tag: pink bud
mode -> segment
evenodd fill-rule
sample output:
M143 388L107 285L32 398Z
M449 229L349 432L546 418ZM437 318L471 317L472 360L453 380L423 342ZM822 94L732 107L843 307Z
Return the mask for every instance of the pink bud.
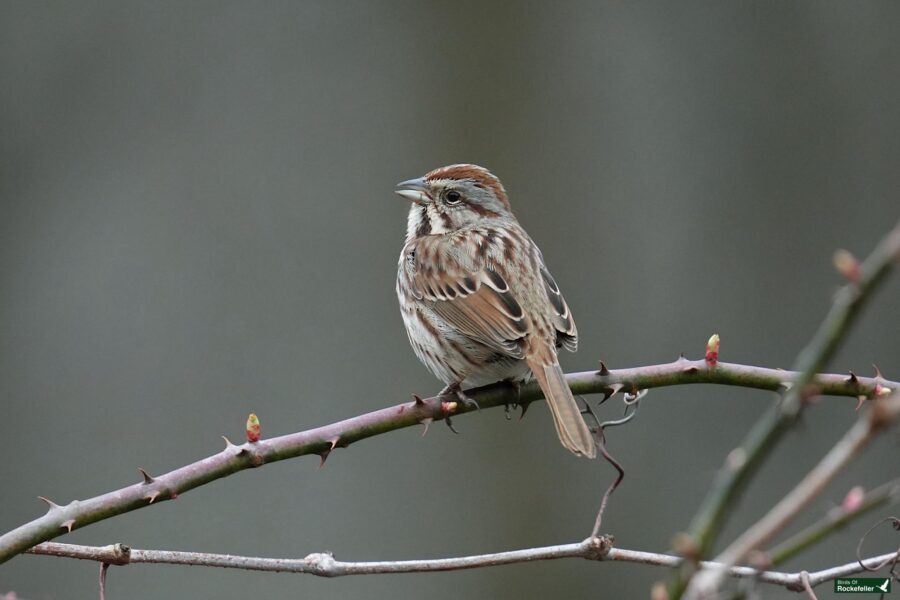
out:
M849 490L841 504L841 509L847 513L856 511L861 507L865 496L865 492L862 486L855 486Z
M713 334L709 339L706 348L705 359L709 367L715 367L717 364L720 345L720 338L718 334Z
M246 427L246 436L248 441L252 443L258 442L260 438L261 427L260 422L256 414L250 413L247 420Z
M860 263L848 250L840 249L835 252L833 259L834 265L837 271L849 281L855 283L859 283L860 277Z

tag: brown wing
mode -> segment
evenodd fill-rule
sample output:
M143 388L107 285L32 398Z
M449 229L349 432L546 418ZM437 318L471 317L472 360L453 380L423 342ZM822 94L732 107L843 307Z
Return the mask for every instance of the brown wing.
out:
M523 309L513 296L507 283L499 273L488 266L466 268L447 255L437 262L442 268L430 268L425 265L412 269L409 280L412 291L418 298L431 301L433 310L450 325L465 335L501 353L518 358L524 357L521 341L528 329Z
M540 268L547 295L554 312L553 322L557 332L557 346L562 346L574 353L577 349L577 330L570 311L554 279L542 263Z

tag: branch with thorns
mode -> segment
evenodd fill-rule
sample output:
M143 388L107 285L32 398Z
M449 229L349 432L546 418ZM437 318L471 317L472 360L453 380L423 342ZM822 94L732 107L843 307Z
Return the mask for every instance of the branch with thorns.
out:
M392 406L321 427L277 437L236 445L226 438L223 451L164 474L154 476L141 467L141 482L84 500L74 500L64 506L40 496L49 507L46 514L0 536L0 564L40 543L108 518L177 498L190 490L247 469L260 467L273 462L308 455L320 456L320 467L334 450L373 436L399 429L445 419L451 412L442 395ZM786 389L799 374L795 372L720 362L712 369L704 359L692 361L682 357L672 363L617 370L609 369L602 362L599 370L567 374L567 380L574 394L600 393L606 399L619 392L635 393L639 390L682 384L714 383L768 390ZM851 375L821 374L815 378L821 394L871 400L886 391L900 387L900 382L886 379L879 374L871 378ZM541 398L540 389L533 383L522 385L518 391L503 382L465 392L484 409L517 403L524 409L531 402ZM452 415L473 412L474 408L459 404L452 407Z

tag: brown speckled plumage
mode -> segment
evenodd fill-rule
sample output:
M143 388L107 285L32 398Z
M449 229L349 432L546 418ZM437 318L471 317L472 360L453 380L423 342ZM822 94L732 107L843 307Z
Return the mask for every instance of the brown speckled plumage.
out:
M464 164L438 168L423 177L400 184L397 193L412 201L408 222L406 242L398 264L397 292L404 321L414 352L435 375L450 386L474 387L502 380L525 381L534 375L547 397L561 443L577 455L595 457L595 444L566 383L556 355L557 348L577 349L577 331L570 310L545 265L540 251L513 215L501 181L482 167Z

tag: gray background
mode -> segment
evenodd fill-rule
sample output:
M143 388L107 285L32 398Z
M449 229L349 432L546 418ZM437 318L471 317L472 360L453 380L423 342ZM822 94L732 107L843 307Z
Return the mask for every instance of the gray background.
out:
M406 203L391 193L395 183L452 161L482 163L503 178L520 219L540 245L579 322L581 350L562 359L568 371L668 362L682 352L698 358L710 333L721 332L723 360L788 368L823 316L840 281L830 262L837 246L865 255L900 215L900 37L896 2L593 3L232 3L6 2L0 6L0 122L0 529L8 530L43 513L38 493L65 503L133 483L140 465L158 474L220 450L220 433L240 439L247 412L259 413L265 437L321 425L440 389L409 349L394 297L395 266L405 227ZM293 557L324 550L356 560L451 556L581 540L588 534L610 467L575 459L559 447L545 407L536 405L523 422L506 422L498 409L459 419L460 437L441 426L400 431L336 452L321 471L316 457L283 462L208 485L172 501L74 532L67 542ZM626 548L665 552L674 533L686 527L722 458L772 400L768 393L729 388L679 387L653 391L635 424L610 434L610 445L629 472L609 509L605 528ZM110 598L282 597L435 598L647 597L650 584L668 574L652 567L566 561L460 573L338 579L154 566L112 569ZM788 489L856 418L850 399L824 399L803 418L750 488L725 534L732 538ZM896 277L876 297L831 367L870 374L873 361L900 378ZM0 568L0 592L14 590L27 599L95 598L97 568L91 563L20 556ZM851 485L873 486L898 474L896 436L881 439L802 516L805 524L838 502ZM848 561L871 516L788 566L811 569ZM888 534L871 540L872 553L897 547ZM619 414L619 400L604 405L603 415ZM792 596L768 587L767 597Z

